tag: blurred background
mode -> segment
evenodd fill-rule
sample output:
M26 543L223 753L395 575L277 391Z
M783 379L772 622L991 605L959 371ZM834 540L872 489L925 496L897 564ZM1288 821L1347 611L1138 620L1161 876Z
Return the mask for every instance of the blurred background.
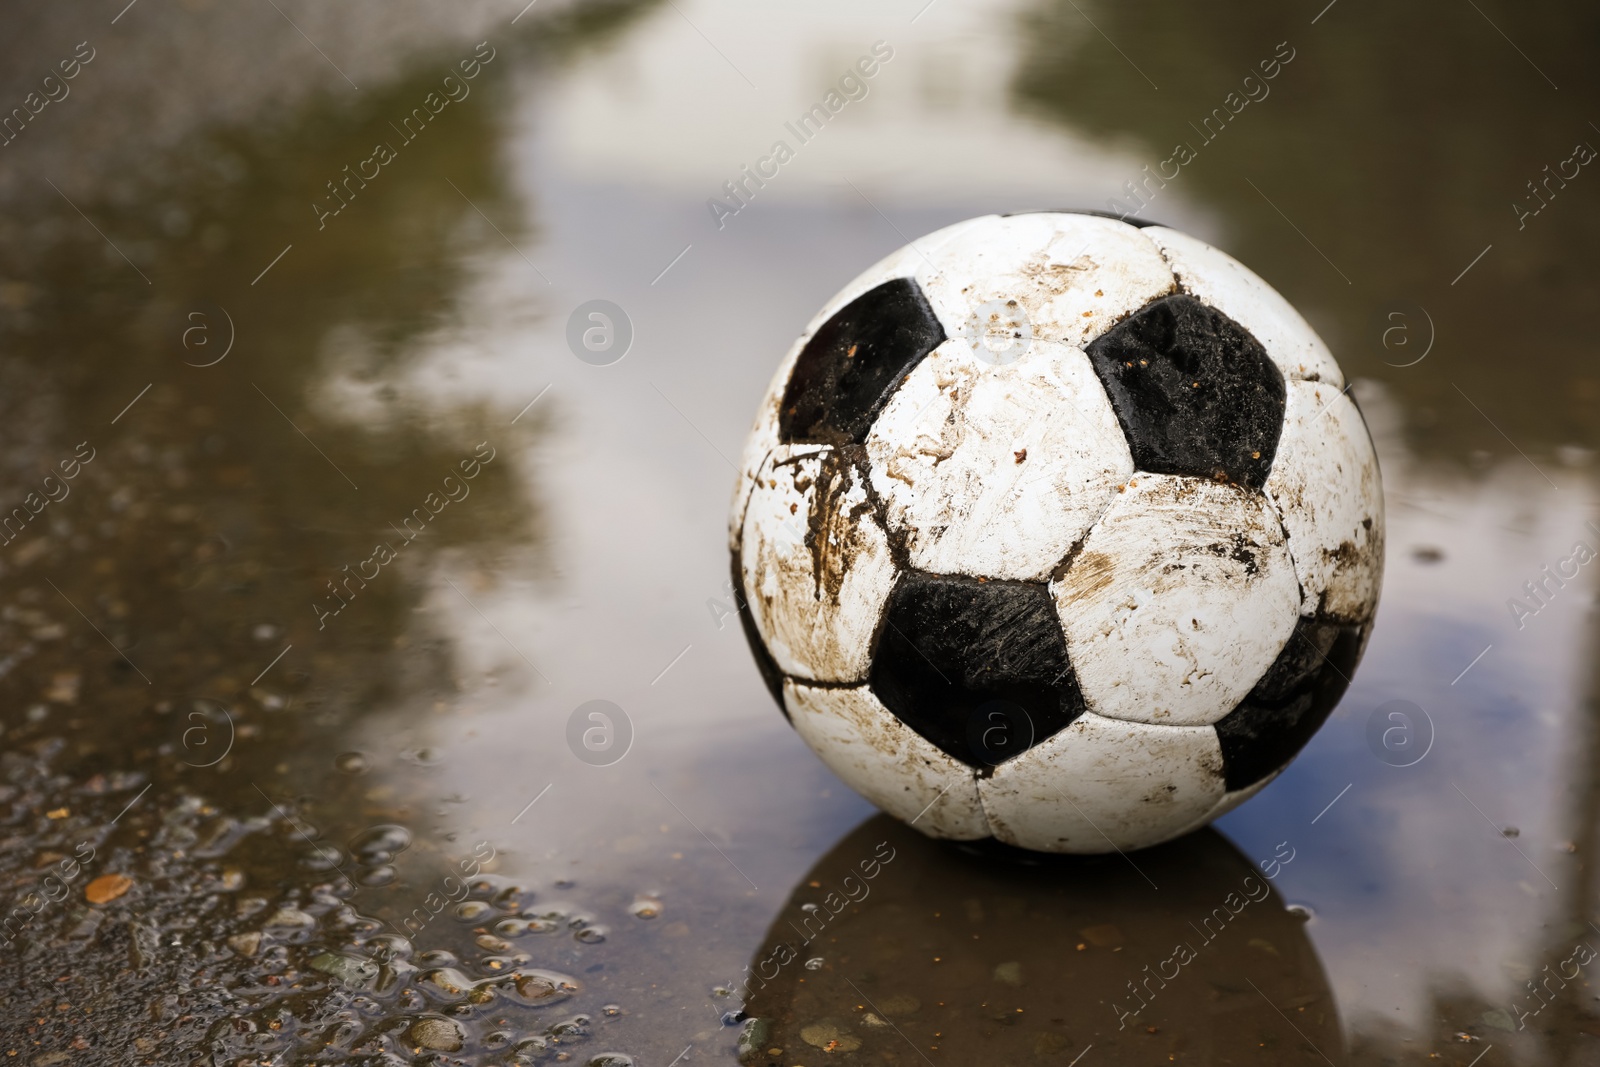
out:
M1224 7L1101 0L828 0L786 7L703 0L374 1L76 0L9 11L0 61L0 1051L25 1064L535 1063L672 1064L1599 1063L1596 586L1600 362L1580 312L1597 287L1595 8L1570 2L1239 0ZM1204 833L1135 857L1047 862L926 842L874 813L813 758L770 703L745 646L728 584L725 515L741 440L778 359L823 301L864 267L920 234L976 214L1044 207L1107 209L1111 201L1219 244L1279 288L1321 332L1352 379L1385 470L1390 552L1379 622L1355 686L1301 758L1261 796ZM1168 981L1172 949L1246 881L1269 888ZM876 47L880 66L804 144L789 128ZM570 344L569 321L592 300L610 301L615 337L601 354ZM741 201L727 189L782 139L793 156ZM771 983L748 981L801 926L810 943ZM838 918L828 894L871 862L870 894Z

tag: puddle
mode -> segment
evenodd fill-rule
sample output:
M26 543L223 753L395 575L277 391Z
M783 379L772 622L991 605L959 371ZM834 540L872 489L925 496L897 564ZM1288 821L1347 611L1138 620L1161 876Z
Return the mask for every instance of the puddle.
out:
M1591 139L1584 11L1526 24L1504 11L1285 10L1255 1L1222 14L1053 1L753 12L730 2L407 6L246 12L189 0L96 13L50 9L0 46L7 99L20 100L86 38L95 55L4 150L0 262L0 681L0 1048L21 1063L1042 1063L1112 1062L1565 1063L1593 1059L1596 884L1595 573L1575 546L1599 550L1595 346L1572 309L1596 286L1585 174L1529 189ZM1130 181L1151 216L1217 241L1285 291L1334 347L1373 430L1385 476L1390 554L1373 643L1344 703L1288 773L1213 829L1151 852L1068 862L934 845L876 815L814 760L776 712L750 660L727 586L725 515L737 451L778 356L840 282L916 235L981 212L1128 201ZM781 139L794 155L739 203L727 189ZM803 142L788 126L837 88L849 101ZM624 354L571 347L599 308Z

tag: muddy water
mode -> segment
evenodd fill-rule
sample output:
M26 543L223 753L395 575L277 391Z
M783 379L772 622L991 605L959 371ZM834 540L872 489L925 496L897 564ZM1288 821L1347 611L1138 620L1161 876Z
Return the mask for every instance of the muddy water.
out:
M0 152L1 494L29 516L0 545L0 1048L21 1063L733 1062L766 1063L1595 1063L1596 834L1595 575L1575 545L1598 549L1595 344L1579 313L1596 282L1591 127L1593 14L1574 5L1233 5L1228 14L1097 2L826 4L759 12L729 3L262 6L143 2L19 17L1 47L5 102L55 95ZM1129 181L1154 217L1216 240L1282 288L1334 346L1374 431L1385 473L1391 549L1381 612L1368 657L1339 711L1286 775L1211 831L1136 857L1066 862L937 846L896 828L831 778L774 713L730 614L723 523L738 445L776 359L813 310L850 275L914 235L982 211L1129 202ZM579 358L567 341L571 313L591 299L621 307L632 342ZM782 139L794 150L742 206L724 191ZM846 102L804 143L788 127L833 88ZM873 77L839 81L882 41Z

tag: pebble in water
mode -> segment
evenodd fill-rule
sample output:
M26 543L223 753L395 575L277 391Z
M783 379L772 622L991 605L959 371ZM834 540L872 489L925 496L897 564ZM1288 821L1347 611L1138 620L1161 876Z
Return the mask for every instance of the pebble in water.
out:
M525 932L532 933L542 933L552 931L560 928L567 922L568 916L563 912L551 910L542 913L532 914L525 912L521 915Z
M653 919L659 917L663 909L661 901L652 894L638 894L634 899L629 908L630 913L641 919Z
M307 869L315 871L325 871L334 870L340 867L344 858L343 853L336 847L326 843L319 842L311 846L301 860L302 865Z
M853 1052L861 1047L861 1039L830 1020L824 1020L801 1029L800 1035L802 1040L814 1047L830 1052Z
M232 935L227 938L227 944L238 955L244 957L252 957L259 951L262 935L260 931L251 931Z
M458 1022L449 1018L426 1017L415 1021L407 1032L408 1038L421 1048L434 1051L452 1052L459 1051L465 1042L465 1032Z
M492 910L489 905L481 901L470 900L462 902L454 911L458 919L468 922L476 921L486 915Z
M541 970L524 970L505 979L493 980L512 994L517 1001L526 1005L538 1005L554 1003L567 997L579 990L580 986L574 979L559 973Z
M495 907L503 911L520 911L532 900L533 894L531 890L519 885L510 885L502 889L493 896L492 902Z
M350 844L351 854L364 865L390 864L396 855L411 846L413 838L411 833L406 827L395 824L379 824L364 831L353 839Z
M370 762L364 754L352 751L344 753L336 757L334 763L335 767L342 772L353 775L365 774L370 768Z
M745 1022L737 1040L737 1053L741 1062L745 1062L760 1052L769 1043L770 1027L766 1020L759 1018L750 1018Z
M551 1036L557 1039L570 1039L588 1036L591 1019L588 1015L579 1014L552 1024L547 1031Z
M316 927L316 919L308 913L291 906L282 906L263 923L263 928L310 929Z
M418 977L416 984L429 997L446 1003L457 1002L470 997L476 990L476 983L458 970L450 967L441 967L426 971Z
M133 884L132 880L121 874L106 874L95 879L86 886L84 895L89 902L95 904L104 904L121 897Z
M357 876L358 883L367 887L380 887L391 884L398 879L399 875L398 869L391 865L386 864L362 870Z
M341 953L323 953L310 960L311 968L324 972L347 988L363 987L378 975L379 967L375 962L365 958L352 956Z
M397 934L380 934L365 941L365 947L384 959L409 959L414 953L414 946L410 940Z
M550 1048L552 1043L549 1038L542 1035L534 1035L518 1041L513 1048L513 1057L512 1062L516 1064L533 1064L541 1061Z

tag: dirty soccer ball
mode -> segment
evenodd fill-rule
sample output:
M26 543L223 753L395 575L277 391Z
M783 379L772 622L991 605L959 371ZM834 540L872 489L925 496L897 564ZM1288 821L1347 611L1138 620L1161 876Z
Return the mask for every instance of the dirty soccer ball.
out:
M1229 256L1183 233L1088 214L1046 212L972 219L925 237L861 274L822 309L782 363L745 446L731 520L732 576L748 638L769 688L802 738L845 782L886 811L935 837L998 840L1036 850L1091 853L1150 846L1206 824L1261 790L1308 741L1346 689L1371 628L1382 574L1383 519L1378 464L1363 420L1328 349L1282 296Z

